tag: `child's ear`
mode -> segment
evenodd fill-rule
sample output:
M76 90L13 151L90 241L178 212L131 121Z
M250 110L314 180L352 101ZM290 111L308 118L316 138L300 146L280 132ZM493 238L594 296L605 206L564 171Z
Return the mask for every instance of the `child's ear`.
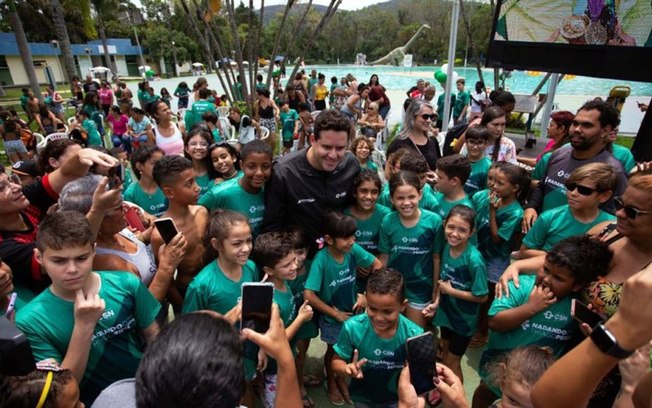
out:
M210 243L211 247L217 251L220 249L220 244L217 238L211 238Z
M406 299L405 298L401 304L400 309L401 314L402 313L404 313L406 308L408 304L408 300Z
M274 276L272 272L273 272L273 268L271 268L267 266L263 266L262 271L269 277Z
M324 234L324 240L327 245L333 245L334 243L334 239L330 236L326 234L325 236Z
M41 252L36 248L34 248L34 256L37 262L41 265L43 265L43 258Z
M172 189L168 186L164 186L162 189L162 190L164 194L167 198L174 198L174 193Z
M581 282L575 281L572 287L572 292L575 293L576 293L584 289L587 283L588 282Z
M598 193L598 197L600 204L602 204L608 201L612 197L613 193L613 191L609 190L607 191L605 191Z

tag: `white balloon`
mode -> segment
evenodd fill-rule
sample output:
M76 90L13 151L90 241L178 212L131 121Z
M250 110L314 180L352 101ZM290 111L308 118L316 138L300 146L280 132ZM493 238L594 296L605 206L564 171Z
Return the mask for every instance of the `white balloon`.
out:
M452 76L453 80L452 78L452 83L456 83L459 78L459 74L455 71L454 70Z
M447 74L448 68L448 63L446 63L441 66L441 71L442 71Z

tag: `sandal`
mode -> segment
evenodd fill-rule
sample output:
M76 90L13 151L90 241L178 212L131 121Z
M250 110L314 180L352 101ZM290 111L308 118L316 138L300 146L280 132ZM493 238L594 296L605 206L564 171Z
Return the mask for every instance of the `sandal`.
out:
M314 401L310 398L309 398L307 394L302 397L302 402L303 408L314 408L315 406L315 405Z
M329 392L327 383L325 381L324 385L327 395L327 397L330 403L335 406L343 406L345 403L344 399L341 395L336 385L336 392L334 393Z

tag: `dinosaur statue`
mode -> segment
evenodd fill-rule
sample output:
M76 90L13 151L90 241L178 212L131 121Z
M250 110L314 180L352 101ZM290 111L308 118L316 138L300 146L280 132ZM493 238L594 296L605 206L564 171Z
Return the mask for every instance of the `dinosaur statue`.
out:
M426 29L432 28L428 24L423 24L410 39L404 46L398 47L393 50L383 57L379 59L369 63L369 65L373 65L390 64L396 66L400 65L409 49L414 43L421 33Z

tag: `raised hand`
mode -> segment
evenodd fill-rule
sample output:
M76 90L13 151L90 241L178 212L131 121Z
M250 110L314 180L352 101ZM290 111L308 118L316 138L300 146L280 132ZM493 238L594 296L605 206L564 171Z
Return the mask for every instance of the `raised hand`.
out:
M363 378L363 374L362 367L368 360L364 358L358 361L359 355L358 351L356 348L353 353L353 358L351 363L347 364L345 371L347 375L354 379L358 379L359 380Z
M74 312L75 324L81 324L94 328L105 309L105 301L100 298L99 294L92 294L84 295L83 290L77 290L74 305Z

